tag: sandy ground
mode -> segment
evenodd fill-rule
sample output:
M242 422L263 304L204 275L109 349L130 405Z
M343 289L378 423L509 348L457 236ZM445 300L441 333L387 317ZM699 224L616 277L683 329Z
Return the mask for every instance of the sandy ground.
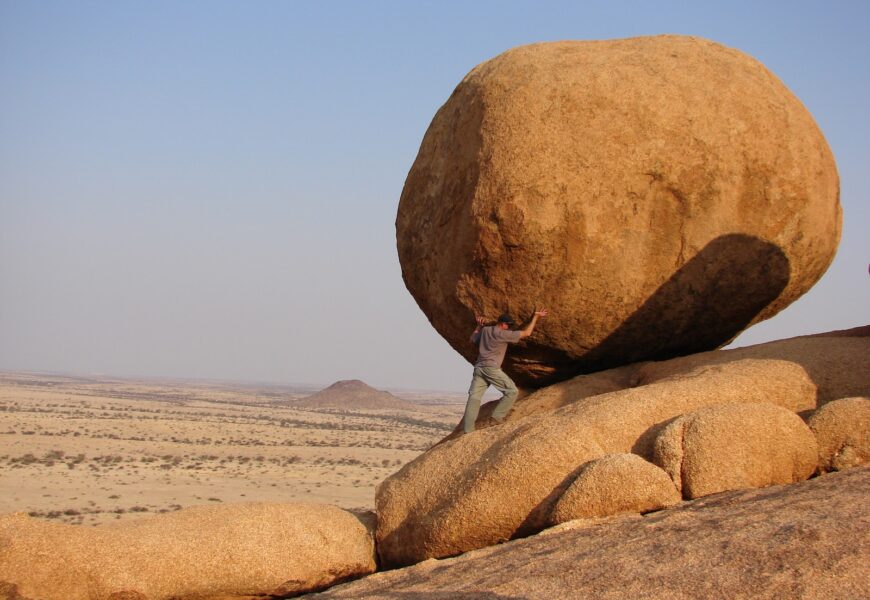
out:
M417 411L353 410L304 410L270 405L275 401L304 396L314 390L192 382L161 382L79 378L0 372L0 513L21 511L70 523L95 524L194 505L221 502L266 501L330 503L348 509L373 509L375 485L448 433L461 417L464 399L458 395L402 392L397 394L420 405Z

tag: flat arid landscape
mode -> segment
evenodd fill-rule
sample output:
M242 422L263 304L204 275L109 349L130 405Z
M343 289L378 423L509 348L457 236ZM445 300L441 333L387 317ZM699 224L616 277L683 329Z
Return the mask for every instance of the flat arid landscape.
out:
M316 389L229 383L139 380L0 372L0 514L19 511L68 523L94 525L201 504L254 501L325 503L348 509L373 509L375 485L446 435L461 418L464 396L450 393L397 392L397 396L375 390L360 381L342 381L316 394Z

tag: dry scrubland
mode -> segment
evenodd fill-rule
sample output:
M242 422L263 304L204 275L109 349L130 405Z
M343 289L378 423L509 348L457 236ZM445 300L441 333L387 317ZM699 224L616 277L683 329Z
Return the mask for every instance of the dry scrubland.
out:
M376 484L447 434L461 417L463 398L446 395L400 394L420 407L416 410L353 409L350 398L348 410L291 408L274 403L306 396L312 392L290 388L64 377L0 372L0 514L18 511L71 523L96 524L200 504L253 501L298 501L333 504L346 509L372 509Z

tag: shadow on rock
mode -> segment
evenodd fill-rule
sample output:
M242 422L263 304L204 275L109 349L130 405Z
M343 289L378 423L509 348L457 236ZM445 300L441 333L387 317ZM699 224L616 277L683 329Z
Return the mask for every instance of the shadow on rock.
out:
M646 360L658 361L714 349L726 344L753 322L766 308L778 298L789 282L790 272L789 260L779 246L746 234L728 234L714 239L674 274L632 315L598 345L582 356L573 358L563 354L557 356L533 345L508 356L507 369L521 386L531 384L509 367L515 361L528 369L530 363L539 363L558 375L551 380L539 381L534 386L547 385L573 376ZM567 362L571 367L562 368Z

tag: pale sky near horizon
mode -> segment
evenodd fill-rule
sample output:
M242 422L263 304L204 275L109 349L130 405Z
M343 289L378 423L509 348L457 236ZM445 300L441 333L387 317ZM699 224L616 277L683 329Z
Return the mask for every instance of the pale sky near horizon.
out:
M463 391L471 369L434 331L403 286L395 246L394 216L403 183L432 117L464 75L477 64L519 44L566 39L605 39L669 33L701 36L744 51L763 62L800 98L816 119L837 159L845 224L839 252L831 268L814 289L776 317L743 333L737 345L870 323L870 118L870 2L385 2L36 2L0 0L0 370L326 384L356 377L378 387Z

